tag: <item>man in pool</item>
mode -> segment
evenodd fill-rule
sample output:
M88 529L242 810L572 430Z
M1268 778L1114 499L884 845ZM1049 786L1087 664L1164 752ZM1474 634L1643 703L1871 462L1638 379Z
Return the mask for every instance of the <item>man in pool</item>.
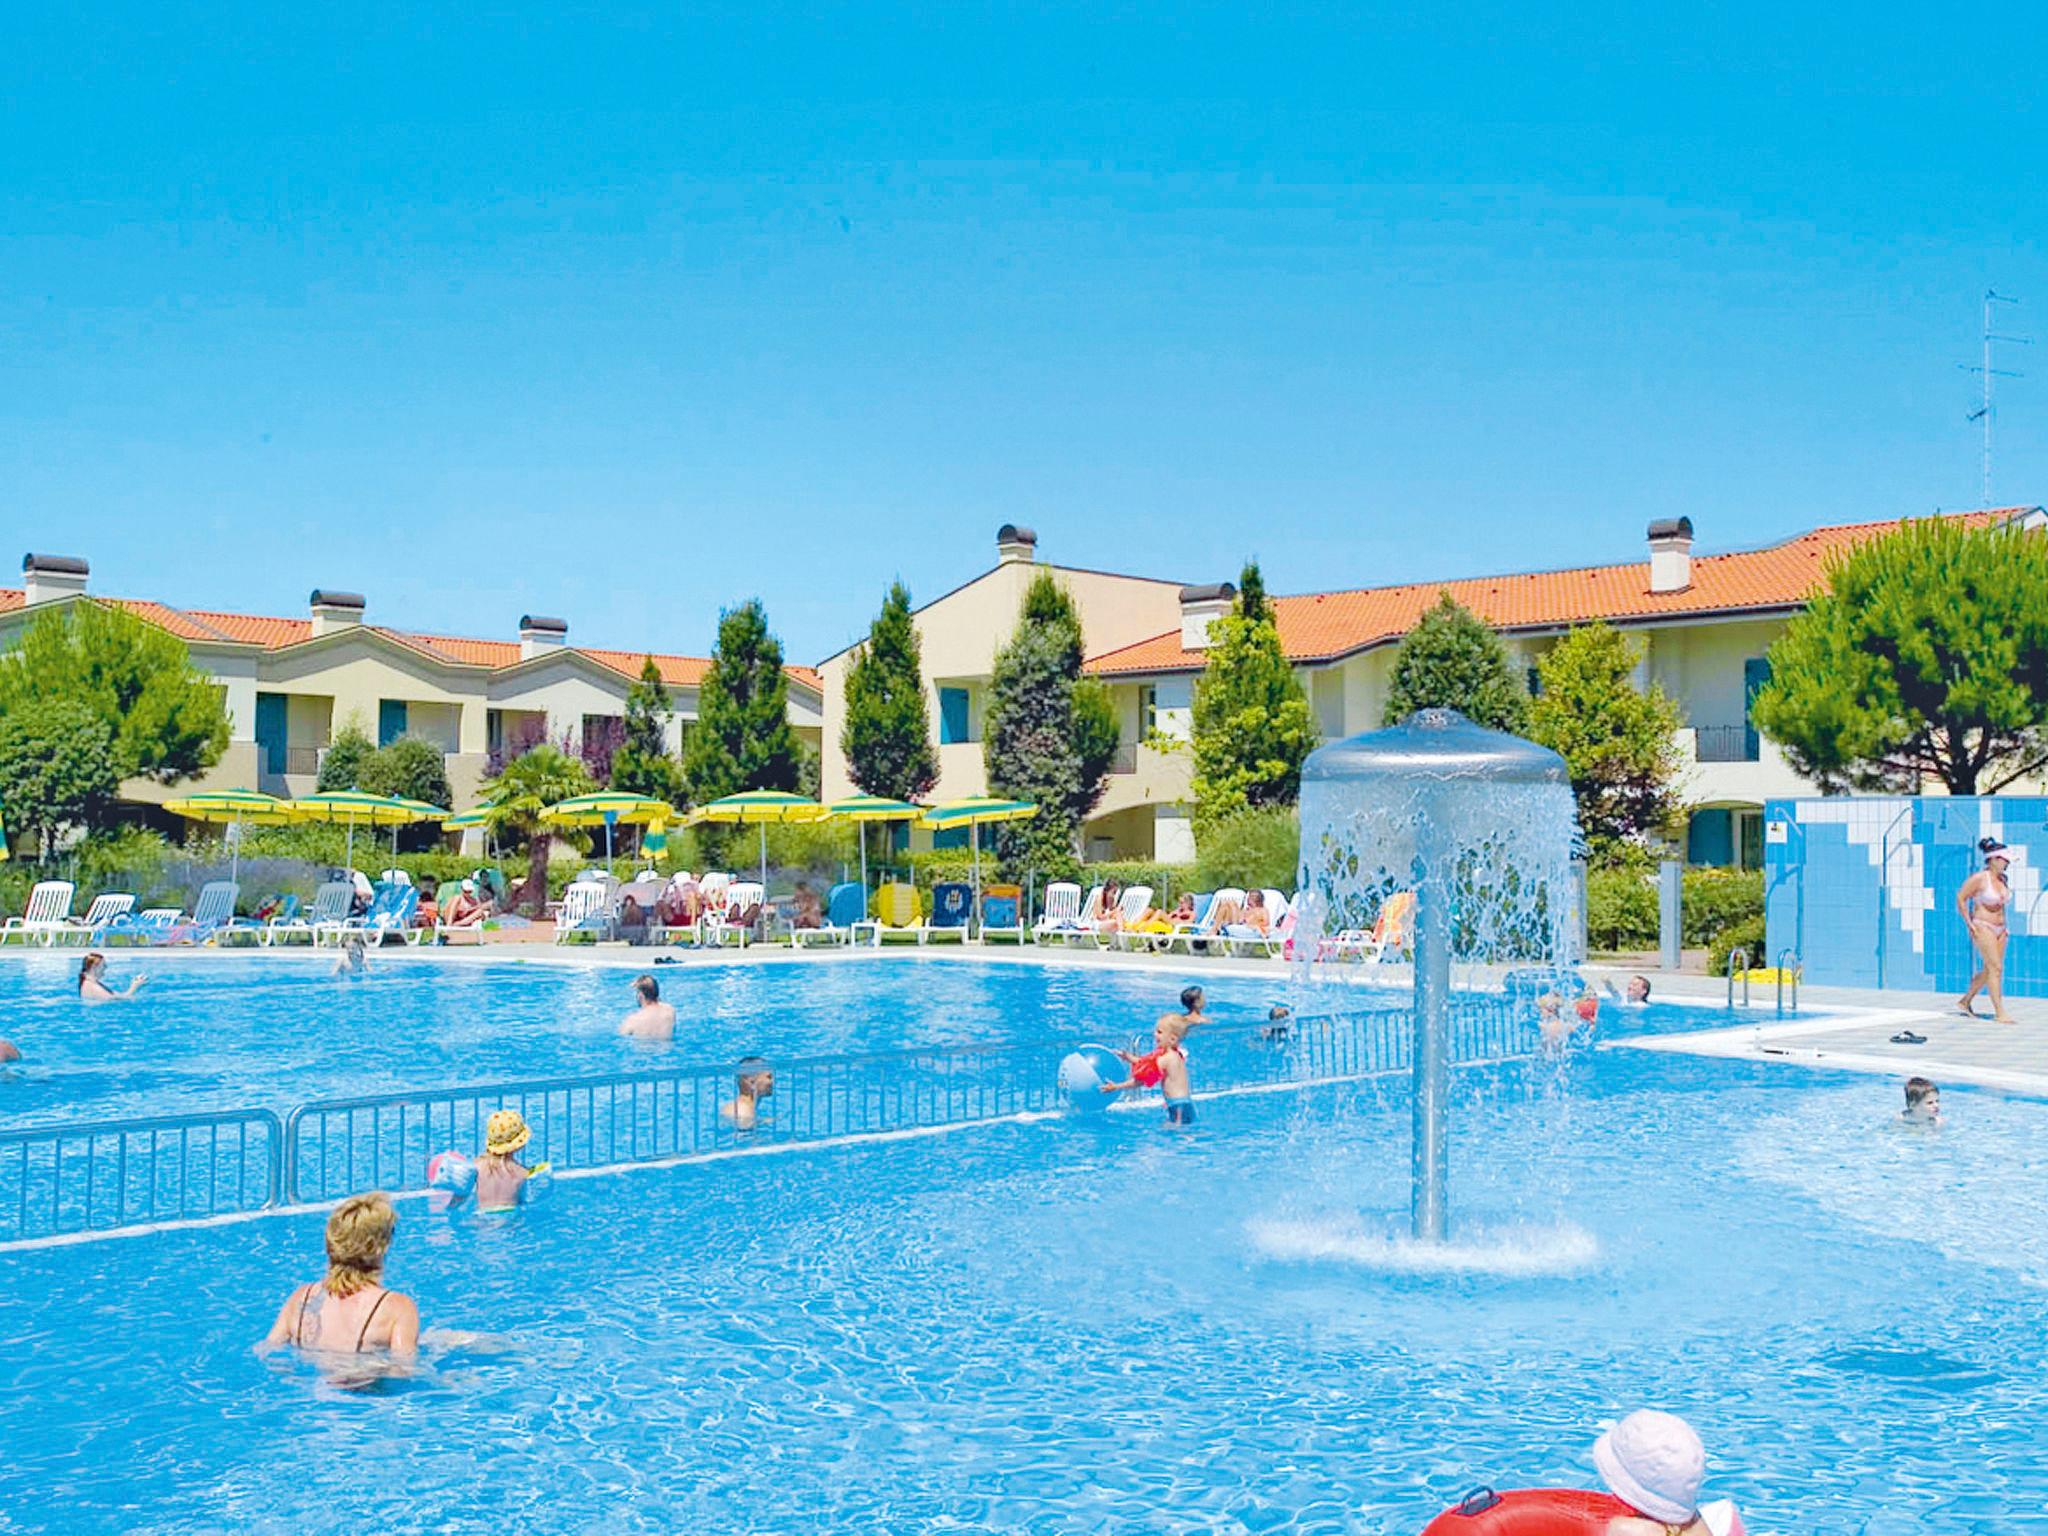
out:
M1182 990L1180 996L1181 1012L1179 1016L1184 1026L1183 1033L1208 1022L1205 1012L1205 991L1200 985L1190 985Z
M674 1007L660 1000L659 985L651 975L643 973L632 980L638 1006L621 1023L618 1032L623 1036L661 1041L672 1041L676 1017Z
M773 1096L775 1075L764 1058L757 1056L747 1056L737 1066L735 1098L719 1107L721 1115L738 1130L752 1130L758 1125L761 1101Z
M0 1039L0 1064L4 1064L21 1061L22 1053L10 1040Z
M1651 993L1651 983L1646 976L1637 973L1629 978L1623 991L1617 992L1611 980L1604 981L1603 986L1610 998L1629 1006L1641 1006L1648 1003Z
M1913 1076L1904 1083L1904 1107L1899 1118L1909 1124L1931 1126L1938 1125L1941 1120L1940 1090L1934 1082L1922 1076Z

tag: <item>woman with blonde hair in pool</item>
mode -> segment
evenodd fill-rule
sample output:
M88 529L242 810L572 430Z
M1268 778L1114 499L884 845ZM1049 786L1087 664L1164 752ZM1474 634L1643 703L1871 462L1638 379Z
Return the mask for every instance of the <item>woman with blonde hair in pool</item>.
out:
M372 1191L345 1199L329 1216L324 1237L329 1269L323 1280L298 1286L287 1298L261 1348L268 1350L288 1344L329 1354L358 1354L377 1350L406 1361L417 1354L420 1316L412 1299L383 1285L384 1264L395 1229L396 1213L387 1195Z
M1978 843L1985 867L1968 878L1958 891L1956 903L1981 963L1957 1006L1958 1012L1976 1018L1972 1004L1980 989L1988 993L1996 1022L2013 1023L2004 1005L2002 974L2008 939L2006 910L2012 897L2006 875L2010 860L2009 848L1994 838L1986 837Z

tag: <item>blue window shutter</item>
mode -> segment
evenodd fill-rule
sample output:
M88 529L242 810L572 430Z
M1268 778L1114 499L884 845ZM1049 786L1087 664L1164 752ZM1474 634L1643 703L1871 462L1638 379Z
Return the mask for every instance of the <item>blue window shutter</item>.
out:
M378 743L380 747L387 746L407 733L407 705L404 700L379 700Z
M1767 657L1748 658L1744 664L1744 715L1746 760L1756 761L1760 754L1760 740L1753 719L1752 711L1755 697L1770 680L1771 670Z
M1699 866L1725 867L1733 862L1734 850L1731 812L1724 808L1708 808L1694 812L1689 822L1687 841L1687 862Z
M941 687L939 691L940 715L940 740L942 744L963 743L969 741L969 695L966 689Z
M256 696L254 729L263 773L280 774L286 771L288 728L287 698L281 694L259 692Z

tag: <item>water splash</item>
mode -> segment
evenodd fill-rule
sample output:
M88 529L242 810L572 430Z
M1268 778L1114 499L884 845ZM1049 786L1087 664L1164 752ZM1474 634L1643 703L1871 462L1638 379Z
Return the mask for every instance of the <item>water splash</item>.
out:
M1341 1265L1392 1276L1477 1276L1522 1279L1580 1275L1596 1267L1601 1252L1593 1234L1568 1222L1553 1227L1515 1226L1490 1230L1477 1227L1450 1241L1424 1241L1390 1230L1374 1230L1352 1217L1318 1219L1258 1220L1248 1225L1248 1235L1255 1250L1273 1260Z

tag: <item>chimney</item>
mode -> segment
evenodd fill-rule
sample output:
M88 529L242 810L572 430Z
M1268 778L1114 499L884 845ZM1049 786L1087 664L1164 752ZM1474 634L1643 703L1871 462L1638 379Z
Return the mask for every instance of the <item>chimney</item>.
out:
M563 619L547 616L525 615L519 620L519 634L522 660L531 660L537 656L561 650L566 646L567 623Z
M1692 586L1691 551L1694 529L1689 517L1653 521L1649 526L1650 574L1649 589L1652 594L1681 592Z
M998 564L1027 563L1034 561L1037 536L1033 529L1012 524L1006 524L999 528L997 535Z
M32 553L24 556L22 568L24 574L25 604L32 605L67 597L82 596L86 590L90 566L84 558Z
M362 624L366 598L359 594L327 589L313 589L309 600L313 634L316 638Z
M1210 643L1210 633L1212 622L1229 614L1236 596L1236 587L1228 582L1183 587L1179 595L1181 614L1181 645L1184 650L1204 650Z

